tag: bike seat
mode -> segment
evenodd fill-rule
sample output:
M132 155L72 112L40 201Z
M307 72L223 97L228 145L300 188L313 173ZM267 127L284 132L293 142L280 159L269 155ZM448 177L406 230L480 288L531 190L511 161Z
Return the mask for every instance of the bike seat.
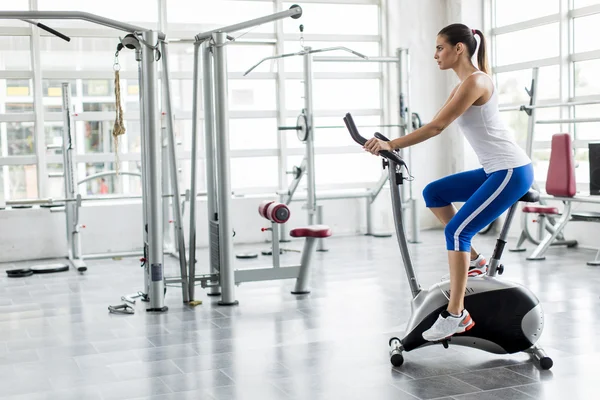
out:
M529 189L529 191L519 199L520 200L518 201L531 203L538 202L540 197L539 192L533 189Z
M302 227L290 230L290 236L295 237L304 237L323 238L331 236L332 232L329 226L323 225L309 225L311 226Z

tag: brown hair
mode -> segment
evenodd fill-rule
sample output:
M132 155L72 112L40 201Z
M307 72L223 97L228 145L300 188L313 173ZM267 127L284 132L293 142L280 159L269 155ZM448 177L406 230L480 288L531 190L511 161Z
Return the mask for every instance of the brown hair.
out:
M470 58L473 56L477 47L477 42L474 35L480 35L480 45L477 54L477 58L478 68L485 73L489 73L489 69L486 54L486 43L484 35L480 30L468 28L465 24L452 24L443 28L438 34L444 36L451 45L455 45L461 42L466 45Z

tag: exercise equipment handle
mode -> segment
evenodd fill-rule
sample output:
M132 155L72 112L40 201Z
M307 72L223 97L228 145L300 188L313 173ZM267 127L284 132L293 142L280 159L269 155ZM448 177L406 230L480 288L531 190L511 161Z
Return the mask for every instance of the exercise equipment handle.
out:
M59 32L52 28L51 28L44 24L27 19L22 20L31 24L35 25L41 29L46 31L68 42L70 42L71 38Z
M343 119L350 134L354 141L358 143L359 145L364 146L367 141L367 139L361 136L358 131L352 117L350 113L347 113ZM394 152L386 151L379 151L379 155L401 166L406 166L406 164L402 158ZM374 136L381 140L388 141L390 140L380 133L376 133Z
M37 25L39 28L44 30L68 42L70 42L71 38L41 23L37 23Z
M281 131L293 130L295 131L303 129L299 126L291 126L289 127L278 127L278 130Z

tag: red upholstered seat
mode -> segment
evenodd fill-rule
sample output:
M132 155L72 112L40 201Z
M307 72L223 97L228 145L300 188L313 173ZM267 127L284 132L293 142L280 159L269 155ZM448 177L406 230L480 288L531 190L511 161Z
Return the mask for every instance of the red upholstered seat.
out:
M567 133L561 133L552 135L551 150L546 185L546 191L549 195L564 197L573 197L576 193L576 187L575 174L571 136Z
M290 236L295 237L307 237L322 238L331 236L332 234L330 227L325 225L312 225L293 229L290 232Z
M547 206L526 206L524 207L523 207L522 211L526 213L548 214L559 214L559 211L557 207Z

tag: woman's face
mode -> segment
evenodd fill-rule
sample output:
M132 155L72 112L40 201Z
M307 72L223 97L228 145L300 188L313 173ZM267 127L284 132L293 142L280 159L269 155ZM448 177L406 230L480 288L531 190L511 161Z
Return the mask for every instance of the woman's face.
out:
M459 56L458 45L454 46L447 42L445 37L441 35L438 35L436 41L436 48L434 58L437 62L438 66L441 70L446 70L451 68L458 60Z

